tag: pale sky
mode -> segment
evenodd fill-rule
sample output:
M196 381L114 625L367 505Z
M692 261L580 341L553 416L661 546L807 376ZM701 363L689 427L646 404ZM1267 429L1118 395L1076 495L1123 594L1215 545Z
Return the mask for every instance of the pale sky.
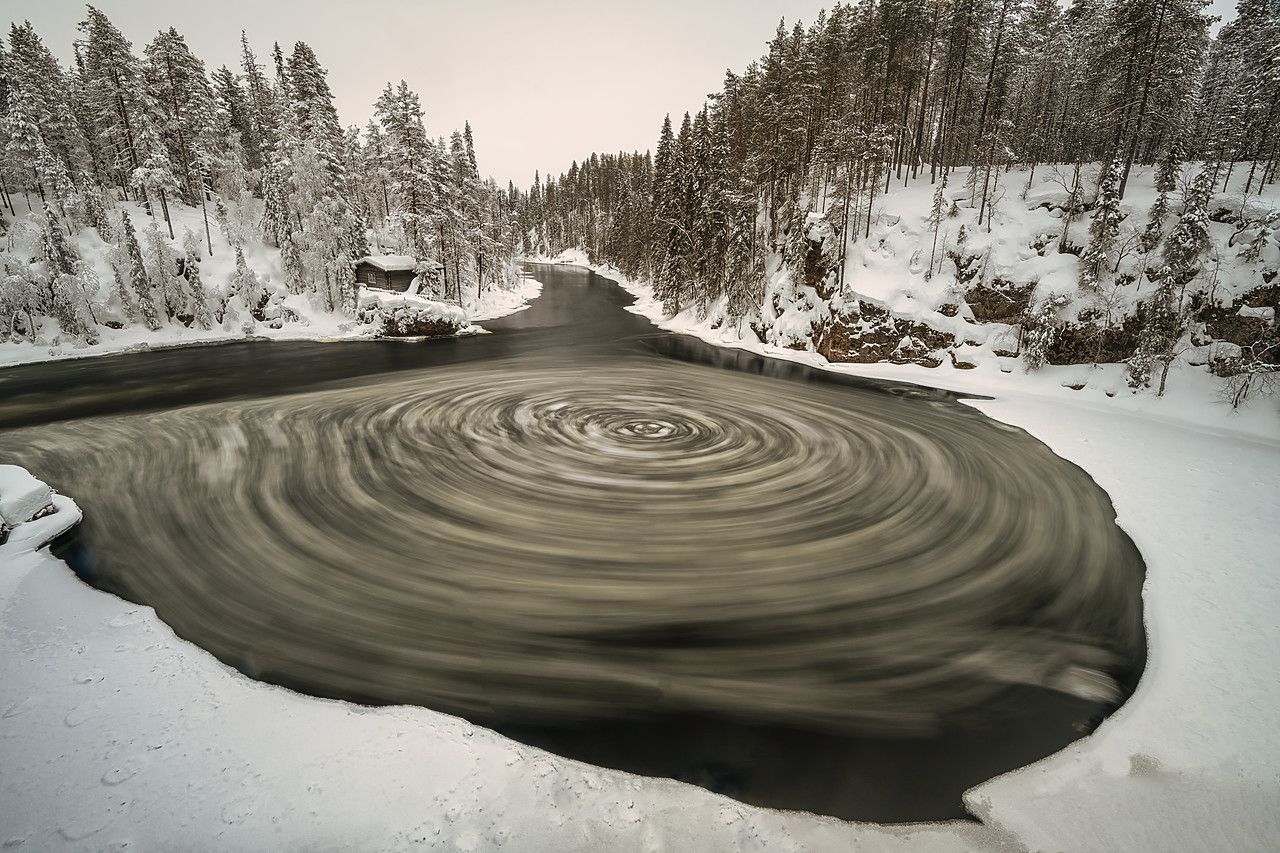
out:
M531 185L535 169L557 175L591 153L654 149L663 116L697 110L707 94L720 90L726 68L738 73L763 54L780 18L811 24L820 9L834 5L823 0L636 0L622 4L608 0L425 0L204 0L98 0L96 4L132 42L137 55L158 30L174 26L211 72L224 63L239 72L239 31L246 30L259 61L269 67L272 44L278 40L287 55L295 41L307 41L327 69L342 124L366 126L384 84L404 79L421 98L428 134L446 137L469 119L474 132L480 170L504 184L510 179L523 189ZM29 19L48 47L67 65L85 5L67 0L5 0L2 21ZM1214 0L1213 13L1233 16L1234 0Z

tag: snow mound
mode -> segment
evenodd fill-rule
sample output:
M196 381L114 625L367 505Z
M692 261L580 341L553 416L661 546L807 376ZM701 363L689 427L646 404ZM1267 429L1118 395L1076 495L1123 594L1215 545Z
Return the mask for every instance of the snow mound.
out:
M81 517L80 510L70 499L55 494L51 488L24 469L13 465L0 465L0 557L37 549L78 523Z
M431 300L412 294L366 289L362 289L359 298L359 318L362 323L372 324L381 335L391 337L418 337L448 335L468 333L471 328L467 315L460 307Z
M31 520L40 512L50 506L52 498L52 490L21 467L10 465L0 465L0 520L10 528Z

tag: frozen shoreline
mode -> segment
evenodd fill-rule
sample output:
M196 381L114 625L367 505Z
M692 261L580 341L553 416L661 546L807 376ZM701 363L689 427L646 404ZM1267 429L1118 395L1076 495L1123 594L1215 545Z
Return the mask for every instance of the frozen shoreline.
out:
M1085 470L1113 497L1119 521L1147 558L1148 667L1136 695L1094 734L1056 755L970 790L966 802L986 822L881 827L750 807L684 784L594 768L526 747L447 715L412 707L370 708L312 698L249 680L173 634L151 611L89 588L46 551L0 551L0 843L15 850L221 849L665 850L1263 850L1280 837L1277 713L1280 685L1266 677L1280 653L1280 587L1272 573L1280 539L1280 452L1270 408L1235 420L1187 401L1155 404L1064 390L1053 376L1040 382L981 370L943 372L875 365L841 369L994 395L971 404L999 420L1024 428Z

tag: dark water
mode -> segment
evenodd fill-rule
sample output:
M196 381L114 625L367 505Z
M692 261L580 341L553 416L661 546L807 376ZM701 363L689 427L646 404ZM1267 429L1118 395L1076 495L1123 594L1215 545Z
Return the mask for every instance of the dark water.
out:
M1140 611L1141 561L1096 484L1038 442L927 388L843 379L658 332L620 307L631 299L610 282L580 271L540 266L545 294L527 311L487 324L494 335L427 343L233 344L2 371L0 452L80 501L87 519L67 555L93 583L153 607L177 632L251 675L308 692L372 703L413 703L457 714L569 756L640 773L685 779L757 804L886 822L959 817L964 788L1062 748L1130 691L1144 656Z

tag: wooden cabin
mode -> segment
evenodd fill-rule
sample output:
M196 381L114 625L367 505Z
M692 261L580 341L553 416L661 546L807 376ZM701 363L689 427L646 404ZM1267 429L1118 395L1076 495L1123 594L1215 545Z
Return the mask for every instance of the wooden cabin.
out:
M361 258L356 264L355 269L356 281L364 287L400 292L407 292L416 274L414 269L419 265L415 257L403 255L377 255Z

